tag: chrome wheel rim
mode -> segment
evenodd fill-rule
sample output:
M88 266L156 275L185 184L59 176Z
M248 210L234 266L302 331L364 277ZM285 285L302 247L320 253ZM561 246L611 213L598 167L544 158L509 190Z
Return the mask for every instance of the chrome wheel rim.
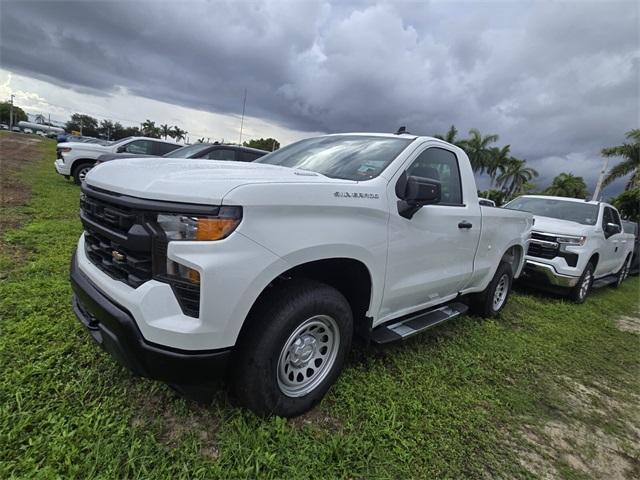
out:
M277 370L278 385L282 393L289 397L300 397L306 395L315 389L327 376L335 363L340 343L340 333L336 321L328 315L316 315L306 320L298 326L285 342L278 359Z
M79 172L78 177L81 182L84 182L87 174L90 171L91 167L82 167Z
M506 299L508 293L509 287L509 277L507 274L503 274L500 279L497 285L494 293L493 304L494 311L499 310L503 305Z
M590 271L585 275L580 288L580 299L585 298L588 292L591 281L591 277L592 275Z

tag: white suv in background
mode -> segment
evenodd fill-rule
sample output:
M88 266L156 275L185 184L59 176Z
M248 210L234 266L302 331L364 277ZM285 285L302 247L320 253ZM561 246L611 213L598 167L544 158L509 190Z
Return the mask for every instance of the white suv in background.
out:
M633 247L633 235L624 232L618 212L613 206L600 202L561 197L528 195L519 197L508 203L504 208L526 211L534 214L535 221L527 254L523 278L569 290L570 297L578 303L582 303L593 286L597 287L609 284L619 285L628 274Z
M161 156L183 146L176 142L146 137L129 137L104 145L94 143L68 142L58 144L56 151L55 170L66 178L73 177L75 183L80 184L84 179L87 173L94 165L99 156L110 153L129 153L144 156L148 155Z

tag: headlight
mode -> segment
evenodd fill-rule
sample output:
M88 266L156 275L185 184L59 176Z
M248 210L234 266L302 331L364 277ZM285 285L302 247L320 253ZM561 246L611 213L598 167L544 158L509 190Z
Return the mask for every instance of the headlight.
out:
M578 245L580 246L585 244L586 238L585 236L558 236L556 239L557 243L561 244L562 245Z
M63 153L67 153L71 151L73 149L70 147L61 147L63 148L59 148L59 151Z
M191 241L197 240L210 241L224 239L234 231L240 223L242 216L242 211L241 207L232 207L224 206L220 208L218 215L214 216L187 215L175 214L158 214L157 218L157 222L166 235L168 241L184 240Z

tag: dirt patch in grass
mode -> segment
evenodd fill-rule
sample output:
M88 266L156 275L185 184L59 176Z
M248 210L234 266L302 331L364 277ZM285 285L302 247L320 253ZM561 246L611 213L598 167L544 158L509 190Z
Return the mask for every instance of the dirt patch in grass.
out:
M525 424L521 429L519 462L524 469L540 478L579 477L615 479L631 479L640 478L640 396L632 390L637 391L638 374L629 381L636 383L635 389L623 384L610 384L594 380L588 385L566 376L558 378L554 387L556 391L555 399L548 406L553 419L541 424ZM637 315L620 317L615 323L621 330L639 332L640 319Z
M17 213L13 208L27 205L31 195L31 188L20 180L18 175L24 168L40 159L41 155L40 145L42 140L37 138L33 138L23 134L5 133L0 136L0 213L0 238L2 238L5 232L18 226L24 221L23 216Z
M152 427L153 431L158 432L155 436L156 440L167 449L176 449L185 441L194 440L197 444L200 455L210 459L216 459L220 455L217 438L221 420L212 407L191 400L187 400L172 392L165 386L154 384L144 399L136 397L137 413L131 420L131 426L138 429L145 430Z
M640 334L640 316L636 315L637 316L622 316L616 320L616 325L620 330L633 333Z

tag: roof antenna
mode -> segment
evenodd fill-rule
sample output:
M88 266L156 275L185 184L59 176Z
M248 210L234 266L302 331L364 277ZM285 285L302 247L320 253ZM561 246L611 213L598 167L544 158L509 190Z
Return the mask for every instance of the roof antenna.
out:
M397 131L395 134L398 135L407 134L411 134L406 130L406 126L401 126Z

